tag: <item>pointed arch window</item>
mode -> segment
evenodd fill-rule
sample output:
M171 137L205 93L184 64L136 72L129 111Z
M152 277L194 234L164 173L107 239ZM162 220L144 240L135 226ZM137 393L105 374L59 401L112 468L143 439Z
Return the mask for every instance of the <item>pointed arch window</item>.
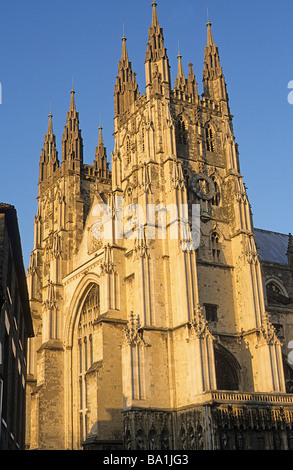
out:
M205 129L205 134L207 150L211 152L213 152L215 151L214 134L213 130L210 124L208 124Z
M187 145L188 141L187 140L187 134L186 125L184 120L182 116L180 116L177 122L177 140L179 144L183 145Z
M218 233L215 230L211 235L211 243L212 257L214 262L219 262L220 260L220 241Z
M89 421L88 417L89 409L86 375L88 371L93 364L93 322L98 318L100 311L100 298L99 285L93 284L90 288L83 304L77 329L77 334L79 358L79 369L78 373L79 393L79 430L80 444L86 439L89 429Z
M141 136L142 151L145 152L145 131L144 127L142 127Z
M127 136L126 141L126 158L127 164L130 164L131 162L131 149L130 138L131 137Z
M285 305L291 302L291 299L290 299L286 290L280 281L276 279L272 279L267 282L266 287L267 297L269 305L270 304L283 304Z
M239 391L239 381L237 369L240 367L237 367L235 358L227 351L215 349L214 353L215 359L216 378L217 384L217 390Z
M215 179L216 178L211 178L213 179L215 192L213 197L211 201L211 204L214 206L219 206L220 204L221 197L220 194L220 189L218 184Z
M280 286L274 281L270 281L267 285L267 290L271 291L278 294L284 295L284 293Z

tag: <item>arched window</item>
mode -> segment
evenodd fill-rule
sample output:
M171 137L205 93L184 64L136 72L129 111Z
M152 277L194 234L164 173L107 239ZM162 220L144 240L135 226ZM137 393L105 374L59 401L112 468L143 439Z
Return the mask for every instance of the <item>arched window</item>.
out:
M284 293L280 286L274 281L270 281L267 285L267 290L274 292L278 294L284 295Z
M237 370L237 365L236 361L233 356L222 348L220 348L224 350L215 349L215 364L216 374L217 390L226 390L235 391L239 390L239 382Z
M129 204L131 204L133 200L133 191L131 187L128 187L126 191L126 202Z
M88 414L89 408L88 404L86 376L87 371L89 370L93 363L93 321L98 318L100 311L100 302L99 285L93 284L90 288L82 306L79 321L77 328L77 335L79 358L79 402L80 444L86 439L89 430L88 427Z
M145 150L145 131L144 127L142 127L141 136L142 151L144 152Z
M214 152L215 150L214 137L214 133L211 126L209 124L205 129L205 134L207 150L211 152Z
M220 204L220 190L219 186L215 180L216 179L212 178L214 183L215 191L214 195L211 201L211 204L214 206L219 206Z
M127 164L130 164L131 162L131 151L130 138L131 137L127 136L126 141L126 158Z
M220 261L220 247L219 236L217 232L215 230L211 235L211 248L213 261L218 262Z
M185 121L183 120L182 116L180 116L177 122L177 140L179 144L183 145L187 145L187 133Z
M268 281L266 285L267 298L269 303L272 304L287 304L291 301L285 289L279 281L277 280L271 279L273 280Z

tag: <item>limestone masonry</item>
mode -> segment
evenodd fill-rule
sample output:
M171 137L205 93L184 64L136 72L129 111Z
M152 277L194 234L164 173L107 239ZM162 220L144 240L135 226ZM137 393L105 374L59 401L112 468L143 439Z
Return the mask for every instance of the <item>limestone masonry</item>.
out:
M145 60L146 90L140 95L124 37L114 92L114 147L109 168L101 127L93 165L83 163L83 143L73 89L62 140L62 161L58 157L51 113L39 165L38 211L34 223L34 244L27 276L35 336L29 343L27 402L27 449L293 449L293 371L288 356L288 345L293 336L293 236L254 229L249 201L241 174L226 85L210 23L207 23L207 45L204 52L203 93L200 97L192 64L186 77L178 53L178 70L174 89L171 83L169 62L154 1ZM195 206L200 209L197 216L191 225L192 210ZM151 223L147 216L149 207L156 208ZM192 244L192 234L197 236L198 244Z

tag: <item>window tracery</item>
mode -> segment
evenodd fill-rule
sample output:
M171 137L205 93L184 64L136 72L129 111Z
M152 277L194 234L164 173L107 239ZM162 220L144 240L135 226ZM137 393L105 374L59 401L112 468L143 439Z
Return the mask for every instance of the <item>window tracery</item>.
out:
M212 128L209 124L205 129L205 134L207 150L211 152L215 152L214 133Z
M126 141L126 156L127 164L130 164L131 162L131 149L130 138L131 137L127 136Z
M291 300L288 295L285 288L279 280L271 279L266 284L267 299L269 304L282 304L286 305L286 304L290 303Z
M221 197L220 194L220 189L218 184L215 180L215 178L211 178L213 179L215 192L213 197L211 201L211 204L214 206L219 206L220 204Z
M79 357L79 372L78 376L79 390L79 412L80 434L80 442L84 441L88 433L88 402L86 376L87 372L93 364L93 322L98 318L100 311L100 302L99 285L93 284L86 297L82 307L77 330L78 347Z
M177 140L179 144L183 145L187 145L187 134L186 125L184 119L180 116L177 122Z
M218 262L220 261L220 242L218 233L215 230L211 235L211 245L212 255L213 261Z

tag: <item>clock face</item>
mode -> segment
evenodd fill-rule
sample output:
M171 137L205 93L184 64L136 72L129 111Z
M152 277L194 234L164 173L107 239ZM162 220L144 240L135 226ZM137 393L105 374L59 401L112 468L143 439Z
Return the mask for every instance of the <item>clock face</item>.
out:
M192 188L194 192L199 198L204 200L208 200L212 199L215 193L215 186L213 180L207 176L203 174L198 174L193 176L191 183Z

